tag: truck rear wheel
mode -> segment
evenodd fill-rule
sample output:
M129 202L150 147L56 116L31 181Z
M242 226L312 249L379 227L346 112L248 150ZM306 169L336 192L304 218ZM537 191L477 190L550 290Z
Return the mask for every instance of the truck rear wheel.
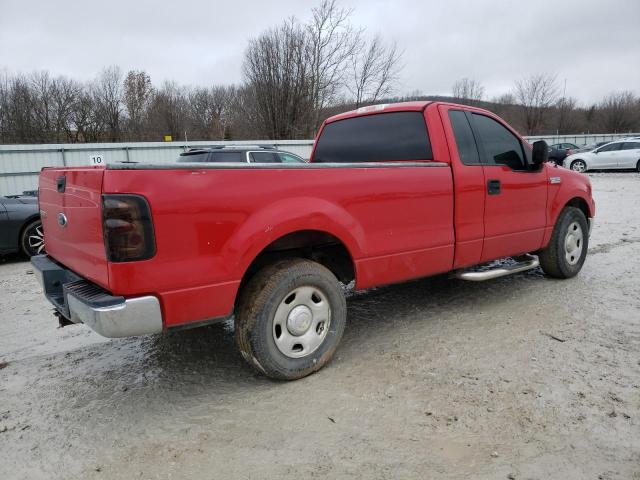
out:
M546 248L539 252L540 265L545 273L552 277L565 279L575 276L581 269L585 260L588 248L589 232L587 220L584 214L580 209L573 207L565 207L560 214L555 225L550 241Z
M322 368L332 357L341 339L346 322L346 303L343 292L336 277L323 265L304 259L286 259L265 267L251 278L240 294L235 327L235 337L238 348L246 361L259 371L272 378L286 380L302 378Z

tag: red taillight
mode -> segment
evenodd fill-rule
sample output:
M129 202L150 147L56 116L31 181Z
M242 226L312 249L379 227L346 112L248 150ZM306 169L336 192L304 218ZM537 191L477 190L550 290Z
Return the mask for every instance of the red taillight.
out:
M154 256L156 250L153 227L149 206L147 202L143 197L136 195L103 195L102 199L103 227L104 240L107 259L113 262L122 262L149 259Z

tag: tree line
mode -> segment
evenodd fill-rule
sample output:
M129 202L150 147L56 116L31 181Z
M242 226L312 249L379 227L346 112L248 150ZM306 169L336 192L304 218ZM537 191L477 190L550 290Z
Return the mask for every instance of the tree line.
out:
M481 83L473 79L464 78L455 82L452 88L454 102L479 106L493 111L504 118L524 135L543 135L591 133L627 133L640 131L640 98L634 92L628 91L612 92L597 102L581 106L576 98L566 95L564 88L561 94L557 75L548 73L530 75L516 80L510 92L491 99L485 98L485 90Z
M188 87L168 80L157 86L143 69L124 72L116 65L105 68L90 82L80 82L66 76L54 76L44 70L28 74L0 72L0 143L54 143L160 141L169 136L174 140L297 139L312 138L323 120L332 114L369 104L410 100L441 99L488 108L502 116L525 135L640 131L640 99L632 92L614 92L592 105L580 105L576 99L560 92L557 77L551 74L536 74L516 80L511 91L495 98L486 98L484 86L476 79L464 78L453 83L451 96L429 97L417 93L395 98L402 66L402 51L379 35L372 36L352 22L353 11L339 7L335 0L323 0L311 13L310 20L304 22L291 18L251 39L245 51L242 68L243 80L238 84Z

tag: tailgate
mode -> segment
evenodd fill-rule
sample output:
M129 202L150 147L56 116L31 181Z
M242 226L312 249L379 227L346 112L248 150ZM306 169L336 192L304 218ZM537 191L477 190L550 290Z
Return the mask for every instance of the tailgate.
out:
M109 287L107 264L102 231L101 196L104 167L80 167L78 168L48 168L41 171L39 183L39 201L44 231L47 254L71 270L105 288Z

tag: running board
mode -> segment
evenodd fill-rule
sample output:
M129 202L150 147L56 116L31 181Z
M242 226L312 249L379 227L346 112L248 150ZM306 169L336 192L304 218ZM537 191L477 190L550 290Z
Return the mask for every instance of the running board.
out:
M533 269L539 266L539 261L537 257L530 255L526 255L524 260L512 265L498 267L493 269L482 271L476 271L462 270L454 272L453 277L464 280L473 281L485 281Z

